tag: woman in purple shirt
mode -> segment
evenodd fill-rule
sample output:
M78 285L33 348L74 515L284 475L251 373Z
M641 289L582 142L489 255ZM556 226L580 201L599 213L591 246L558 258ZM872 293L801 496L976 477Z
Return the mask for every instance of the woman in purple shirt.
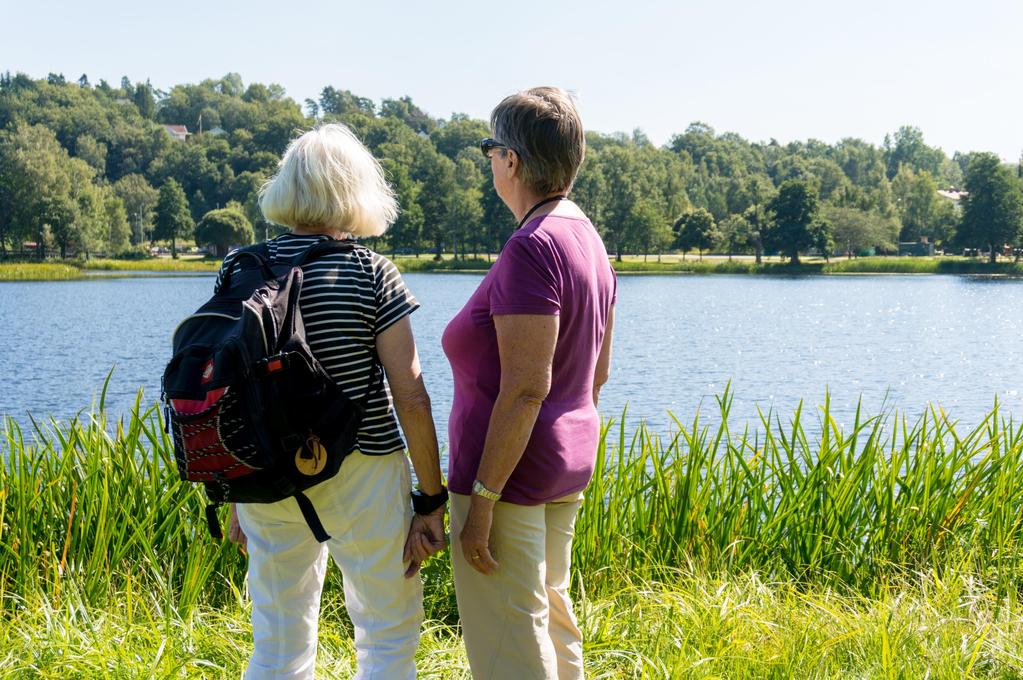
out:
M492 139L484 139L480 147L491 162L495 191L520 222L494 265L470 299L445 329L442 345L452 367L455 391L450 421L449 487L452 499L451 532L461 542L452 551L457 600L473 678L582 678L582 643L569 596L571 547L575 518L593 471L599 431L597 396L609 373L616 280L600 237L584 213L567 198L584 155L585 139L579 115L570 97L561 89L544 87L509 96L491 114Z

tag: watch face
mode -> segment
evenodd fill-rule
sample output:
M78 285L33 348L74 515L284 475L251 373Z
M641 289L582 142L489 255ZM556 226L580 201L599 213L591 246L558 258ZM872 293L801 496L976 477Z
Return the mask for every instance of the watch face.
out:
M480 480L475 480L471 492L489 500L496 501L500 499L501 494L489 490Z

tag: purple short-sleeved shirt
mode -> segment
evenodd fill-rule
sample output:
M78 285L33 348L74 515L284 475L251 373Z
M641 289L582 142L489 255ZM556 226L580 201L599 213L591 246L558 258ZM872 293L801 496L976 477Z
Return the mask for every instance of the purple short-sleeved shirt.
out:
M449 426L449 488L456 493L470 494L483 451L491 414L499 391L501 371L493 315L538 314L559 315L559 331L553 359L551 390L543 403L525 452L503 490L503 500L522 505L542 504L585 488L592 476L599 433L599 418L592 400L593 375L616 290L616 281L604 245L591 223L586 218L549 215L534 218L511 236L498 259L472 296L446 328L441 343L453 370L454 397ZM530 348L521 346L517 351L530 352Z

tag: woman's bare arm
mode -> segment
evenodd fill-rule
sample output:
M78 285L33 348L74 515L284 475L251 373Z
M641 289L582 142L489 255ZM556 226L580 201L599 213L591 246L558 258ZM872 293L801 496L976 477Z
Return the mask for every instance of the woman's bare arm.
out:
M500 492L524 453L542 404L550 389L553 359L559 328L559 317L555 315L498 315L494 317L501 368L500 388L490 419L477 478L491 491ZM470 512L460 538L465 559L482 573L490 574L498 567L488 548L493 502L474 494L471 499Z
M423 493L434 496L443 489L439 462L438 447L430 400L423 379L410 321L407 316L378 334L376 342L377 352L386 373L396 414L407 441L409 452L419 485ZM411 578L417 574L421 564L432 555L442 550L445 545L443 517L445 509L444 504L429 515L414 515L403 550L403 560L409 564L404 576Z
M387 376L396 414L407 441L409 452L419 485L423 492L430 495L440 493L442 485L435 425L432 416L431 402L424 383L410 319L406 316L383 331L376 337L376 349Z

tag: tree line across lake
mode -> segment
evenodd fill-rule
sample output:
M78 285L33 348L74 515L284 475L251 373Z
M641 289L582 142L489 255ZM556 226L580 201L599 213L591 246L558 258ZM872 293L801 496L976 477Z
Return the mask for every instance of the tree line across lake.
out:
M379 158L402 206L398 221L376 246L392 252L465 255L498 250L516 224L494 191L478 141L489 134L487 122L456 113L447 119L433 118L406 97L374 101L328 85L316 100L293 101L279 85L245 84L238 74L173 87L166 92L122 78L119 87L51 74L44 80L6 73L0 76L0 256L23 255L28 242L36 254L142 256L154 241L170 241L173 248L194 241L221 255L229 248L279 231L259 214L257 193L295 133L321 122L339 121L351 127ZM612 254L716 250L728 254L778 252L796 261L800 253L896 252L899 242L924 242L951 250L978 249L995 256L1019 245L1023 234L1023 164L1011 167L989 152L946 153L925 143L921 130L904 125L877 146L850 137L831 145L821 142L752 142L697 121L659 148L642 133L587 134L587 154L572 195L596 224Z

